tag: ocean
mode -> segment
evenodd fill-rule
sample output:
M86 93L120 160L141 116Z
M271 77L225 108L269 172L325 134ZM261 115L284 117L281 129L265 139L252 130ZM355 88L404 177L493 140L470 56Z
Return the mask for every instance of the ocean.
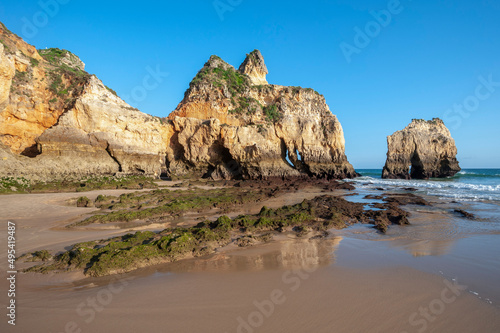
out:
M381 178L382 169L357 169L361 176L353 180L356 190L355 195L347 196L347 200L365 203L369 208L376 200L364 198L368 195L379 195L385 192L393 193L404 192L408 193L409 188L415 189L410 192L420 195L433 204L429 206L404 206L411 214L411 226L392 226L384 236L377 232L370 226L355 225L335 234L344 238L337 254L339 258L337 264L362 268L370 267L373 263L388 262L392 265L411 267L423 271L444 276L450 279L458 279L469 286L468 291L480 300L500 309L500 290L498 283L500 276L500 200L500 169L465 169L450 178L422 180L390 180ZM474 215L475 219L468 219L456 213L455 209L464 210ZM364 248L367 249L360 254L352 255Z
M456 201L489 201L500 202L500 169L465 169L461 171L453 177L440 179L420 180L390 180L381 178L382 169L360 169L356 171L361 174L361 177L354 179L357 188L369 190L382 187L387 190L405 187L409 187L414 188L424 195L437 196L441 198Z

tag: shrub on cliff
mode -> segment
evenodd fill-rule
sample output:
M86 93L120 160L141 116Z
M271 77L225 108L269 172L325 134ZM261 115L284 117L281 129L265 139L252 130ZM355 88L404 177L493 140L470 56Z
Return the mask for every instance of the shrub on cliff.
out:
M61 58L65 57L68 52L67 50L62 50L58 48L48 48L50 49L45 49L39 50L39 54L47 61L51 64L54 65L58 65Z
M276 122L280 120L283 116L279 111L277 106L275 105L270 105L266 107L265 107L263 111L267 121L270 122Z

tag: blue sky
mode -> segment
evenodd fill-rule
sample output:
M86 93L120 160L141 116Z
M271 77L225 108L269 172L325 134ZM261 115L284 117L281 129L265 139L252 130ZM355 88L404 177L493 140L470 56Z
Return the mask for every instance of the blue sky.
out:
M344 128L347 157L356 168L381 168L385 162L386 136L404 127L414 118L430 119L436 116L444 119L456 141L462 167L500 167L500 6L499 0L454 0L418 1L414 0L306 1L214 0L194 1L87 1L66 0L18 1L11 0L0 3L0 19L10 29L38 48L55 47L67 49L78 55L86 64L86 70L96 75L128 102L144 112L158 116L167 116L181 100L189 83L211 54L216 54L236 67L244 60L245 54L259 48L264 56L269 70L268 81L274 84L310 87L324 94L333 113L337 115ZM154 89L144 90L143 81L150 71L162 72Z

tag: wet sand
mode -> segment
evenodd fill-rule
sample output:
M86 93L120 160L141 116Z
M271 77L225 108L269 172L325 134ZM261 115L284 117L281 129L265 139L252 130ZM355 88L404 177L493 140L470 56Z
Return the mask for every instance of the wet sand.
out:
M108 230L104 231L86 230L65 230L65 226L80 219L97 210L96 208L76 208L76 201L72 206L67 201L71 199L76 199L81 196L86 196L93 200L100 194L109 195L116 195L136 191L118 190L105 190L80 193L57 193L6 195L0 196L0 233L5 234L7 230L7 221L11 221L17 224L16 232L18 237L16 244L18 254L43 249L62 251L64 247L75 243L100 237L104 238L110 235L125 232L122 230ZM2 255L0 259L0 267L6 267L6 256ZM0 253L4 254L5 249L1 248Z
M93 201L99 194L117 196L124 193L138 192L135 190L103 190L78 193L60 193L5 195L0 197L0 232L5 233L7 229L7 221L12 221L18 223L17 231L18 241L16 245L18 253L31 252L42 249L53 251L63 251L66 247L76 243L123 234L137 230L161 230L167 228L170 223L150 225L144 227L124 228L111 224L65 229L66 225L83 219L99 209L95 208L76 208L76 199L81 196L86 196ZM284 205L291 205L299 203L305 199L311 199L318 195L327 194L341 195L344 191L323 192L317 189L306 188L290 195L283 195L261 202L247 204L226 215L232 217L241 214L257 214L264 205L273 208L278 208ZM195 214L195 218L189 215L176 219L180 226L193 225L205 219L215 219L223 214L218 210L201 214ZM7 264L5 254L0 260L0 268ZM196 186L205 189L212 189L215 187L203 186ZM180 182L167 182L174 185ZM175 190L184 189L175 187Z
M243 250L236 254L176 264L171 267L151 268L121 276L87 280L74 284L51 285L37 290L25 285L17 329L27 332L39 332L42 326L46 332L63 332L66 325L75 326L85 332L132 332L161 330L167 332L409 332L427 331L432 332L495 332L500 326L500 310L478 299L451 280L402 266L388 267L354 268L334 264L332 254L317 241L283 245L277 248L275 244L266 249ZM344 240L329 241L330 248L334 255Z
M0 326L2 332L97 332L130 332L147 331L186 332L475 332L495 332L500 330L500 293L497 281L500 276L498 228L487 221L467 222L449 216L443 207L426 211L417 207L410 221L413 225L406 227L391 226L387 235L382 235L365 224L338 231L332 231L328 239L314 240L281 237L273 243L245 249L230 249L205 258L181 261L147 268L119 276L80 279L82 274L18 274L18 325L13 329L3 319ZM93 209L65 206L65 199L79 197L78 193L8 196L0 197L0 215L16 221L18 228L18 253L44 248L58 250L79 241L101 238L128 230L60 230L61 226ZM314 190L277 198L246 209L258 211L262 205L272 206L299 202L305 197L317 195ZM116 195L123 192L97 191L84 194L89 197L104 193ZM5 246L2 246L1 270L6 271ZM2 296L0 304L4 309L6 296ZM5 224L2 220L1 233L6 234ZM6 282L2 279L1 290L6 290ZM485 208L486 214L496 214Z

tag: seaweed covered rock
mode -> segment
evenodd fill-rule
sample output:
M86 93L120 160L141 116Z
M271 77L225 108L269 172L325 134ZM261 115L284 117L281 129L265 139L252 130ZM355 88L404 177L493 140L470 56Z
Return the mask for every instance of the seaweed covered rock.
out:
M430 121L415 119L404 129L396 132L387 138L388 146L387 160L383 170L382 178L395 179L417 179L440 178L449 177L454 175L461 170L458 162L456 158L457 150L453 138L441 119L435 118Z

